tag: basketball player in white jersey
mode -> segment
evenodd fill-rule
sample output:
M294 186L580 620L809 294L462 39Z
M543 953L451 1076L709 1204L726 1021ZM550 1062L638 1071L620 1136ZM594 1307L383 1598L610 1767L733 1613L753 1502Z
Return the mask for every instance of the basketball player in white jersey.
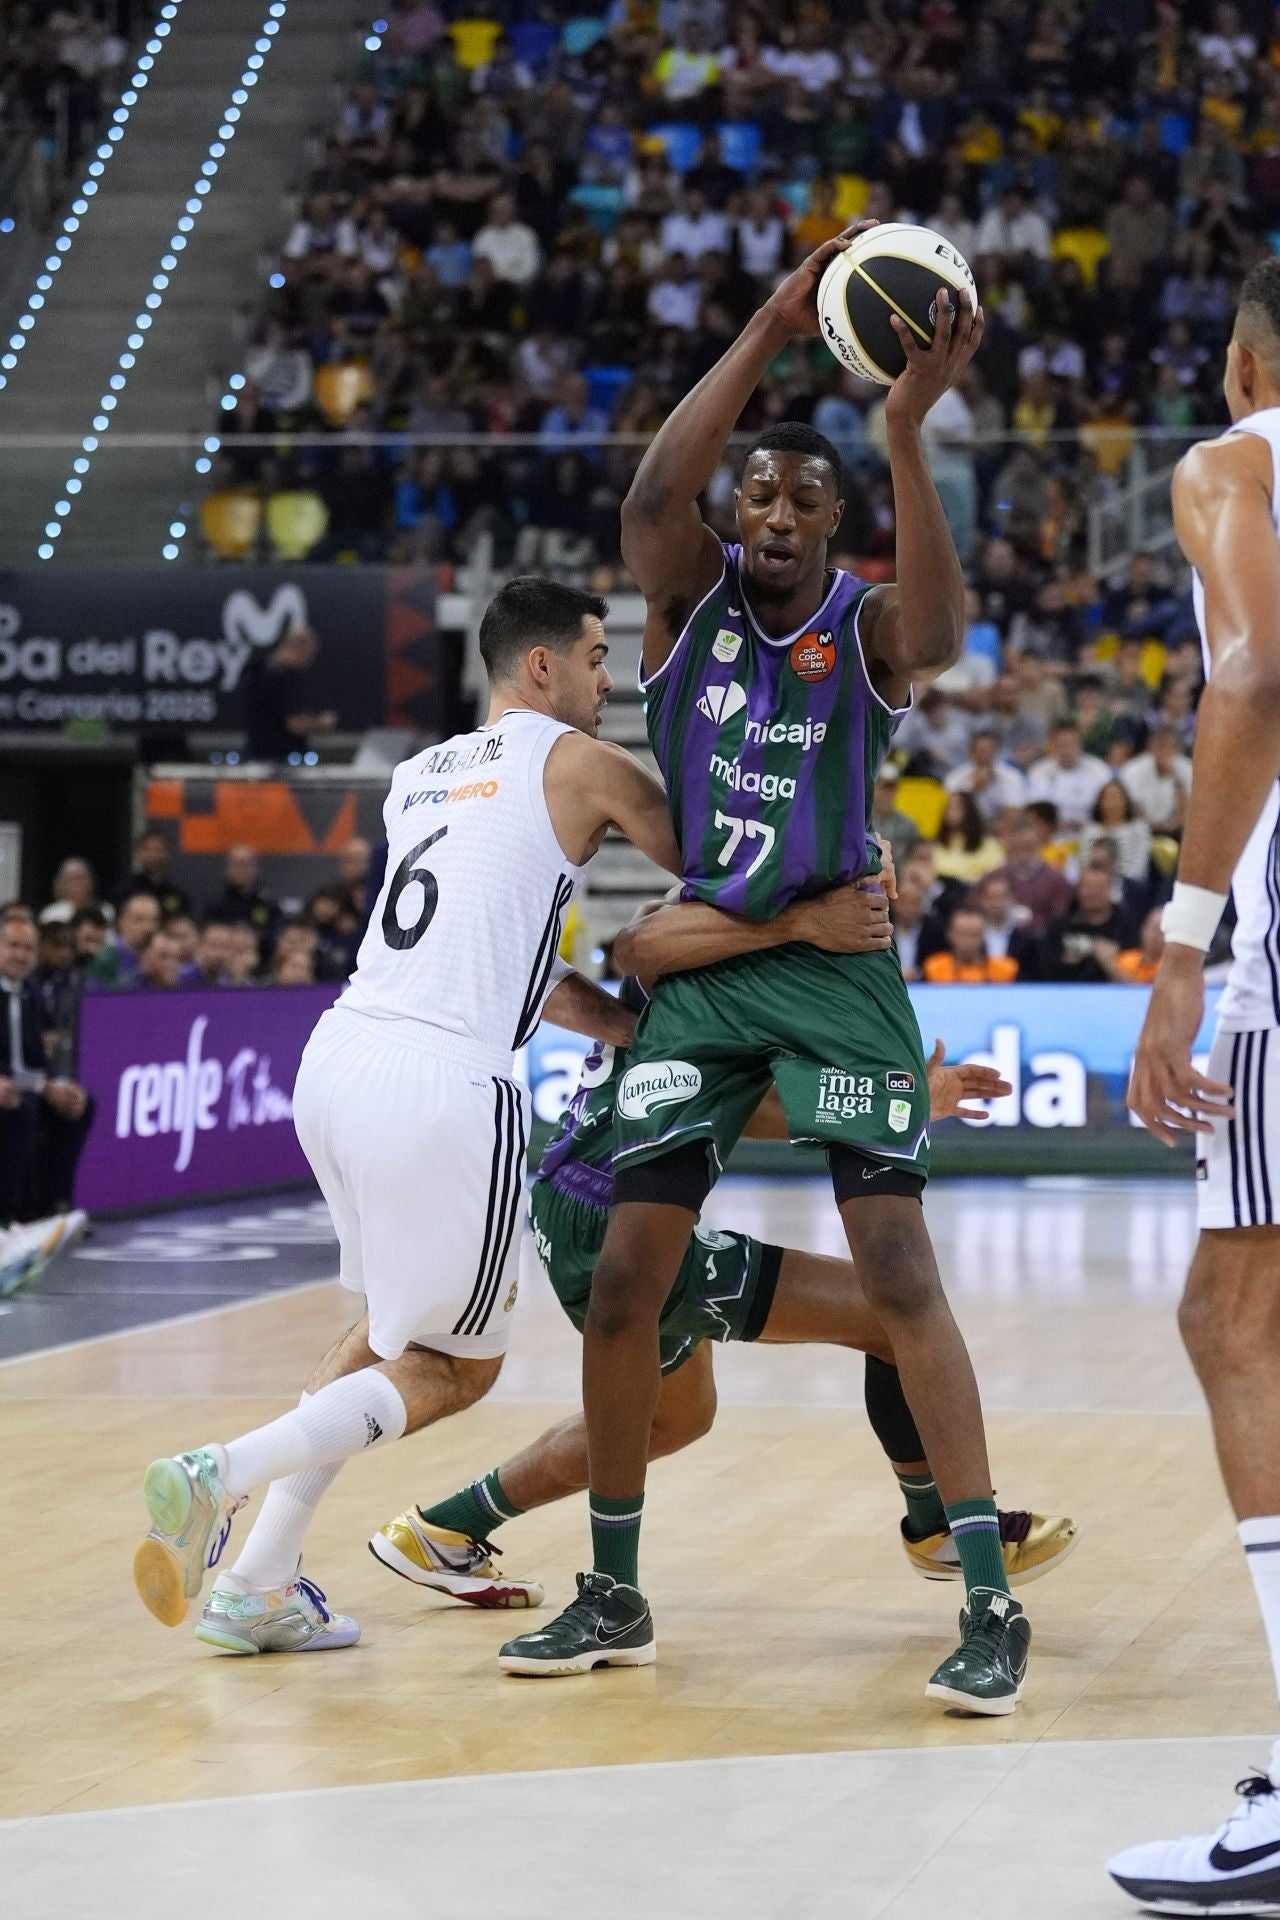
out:
M1169 1146L1188 1130L1199 1134L1198 1239L1180 1314L1183 1336L1210 1407L1220 1463L1259 1603L1280 1688L1280 964L1280 262L1273 258L1251 270L1243 286L1223 384L1233 426L1222 438L1194 448L1175 471L1173 502L1177 536L1195 571L1194 594L1208 681L1199 710L1190 799L1174 895L1163 919L1166 943L1136 1057L1128 1102L1145 1125ZM1141 1903L1165 1912L1280 1915L1280 1740L1265 1771L1240 1782L1241 1804L1224 1825L1204 1836L1135 1846L1108 1863L1114 1881ZM1192 1067L1192 1050L1203 1015L1203 960L1231 890L1237 915L1231 970L1205 1076Z
M294 1095L295 1126L335 1220L343 1284L365 1295L365 1315L319 1364L296 1410L239 1438L153 1462L143 1485L152 1528L135 1553L135 1583L147 1608L166 1625L179 1625L225 1545L233 1516L255 1486L272 1483L235 1567L217 1577L196 1637L230 1652L307 1651L353 1644L360 1631L299 1574L303 1538L316 1505L346 1459L466 1408L487 1393L503 1362L515 1299L528 1111L528 1092L512 1078L514 1057L551 1001L556 1022L625 1043L629 1021L612 998L557 962L558 942L574 889L611 823L670 872L680 865L662 788L626 750L595 738L609 689L601 598L550 582L523 578L504 587L487 610L479 634L493 694L485 726L416 755L396 769L384 811L389 850L385 877L346 993L321 1019L303 1054Z

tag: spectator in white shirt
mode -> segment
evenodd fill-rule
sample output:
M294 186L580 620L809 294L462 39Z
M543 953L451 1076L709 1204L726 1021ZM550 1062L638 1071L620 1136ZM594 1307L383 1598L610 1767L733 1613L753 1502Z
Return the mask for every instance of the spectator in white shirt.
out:
M907 754L907 771L942 780L967 760L969 753L969 724L936 687L930 687L902 722L895 736L895 746Z
M1032 765L1029 773L1028 802L1047 801L1056 808L1061 825L1068 830L1078 829L1091 814L1099 793L1110 777L1110 770L1102 760L1084 753L1079 728L1071 721L1064 721L1055 726L1050 736L1048 754Z
M1008 808L1025 806L1027 795L1027 780L1022 771L999 757L1000 737L994 729L983 727L974 732L970 744L970 759L946 777L945 785L948 792L970 793L973 797L985 822L992 823Z
M1084 828L1080 836L1077 858L1080 870L1089 864L1094 848L1104 840L1110 841L1116 849L1117 867L1122 878L1143 885L1149 878L1151 827L1138 811L1122 779L1113 777L1100 789L1091 820Z
M390 224L384 209L375 206L357 233L358 253L365 266L379 278L392 274L397 268L400 252L400 236Z
M978 225L976 239L976 251L979 256L996 255L1015 262L1028 255L1035 260L1048 261L1052 236L1047 221L1030 202L1024 189L1012 182L1001 195L998 203L984 214Z
M743 271L754 279L773 284L782 264L787 235L786 226L777 213L774 198L767 189L753 189L748 197L744 212L736 224L737 248Z
M315 195L307 202L301 216L295 223L285 244L284 257L289 261L322 263L329 255L348 259L357 253L358 243L355 225L348 217L337 217L327 196Z
M783 79L797 80L807 93L828 93L841 79L841 65L838 57L823 41L823 24L809 16L801 21L792 46L786 49L769 46L765 48L761 57L763 66Z
M244 364L246 376L258 392L262 405L272 413L293 413L304 407L311 395L313 367L310 355L292 340L286 328L279 321L268 321L264 340L247 351Z
M666 215L661 224L660 234L663 251L669 255L680 254L694 263L708 252L728 253L732 234L727 216L709 208L703 195L694 188L685 192L683 208Z
M966 215L961 196L953 191L943 195L936 213L931 219L931 225L969 262L977 257L977 224Z
M1239 9L1230 3L1216 7L1213 31L1199 36L1200 63L1208 90L1231 98L1245 91L1249 83L1251 66L1257 54L1257 44L1253 36L1242 30Z
M697 328L701 303L701 285L687 258L679 253L670 259L649 293L647 307L650 317L661 326L691 331Z
M473 255L489 259L497 279L518 286L527 286L537 275L541 258L539 242L533 229L518 219L515 200L509 193L499 193L490 202L487 222L476 235L472 247Z
M1192 766L1190 758L1180 752L1178 738L1173 729L1161 726L1152 729L1146 752L1136 757L1121 768L1119 777L1138 810L1154 833L1167 834L1180 831L1185 818L1186 800L1190 790Z
M1015 900L1009 880L1003 869L997 869L983 877L972 890L970 903L982 916L984 944L989 958L1012 958L1019 964L1019 978L1025 978L1029 972L1035 944L1029 928L1032 917L1030 911Z

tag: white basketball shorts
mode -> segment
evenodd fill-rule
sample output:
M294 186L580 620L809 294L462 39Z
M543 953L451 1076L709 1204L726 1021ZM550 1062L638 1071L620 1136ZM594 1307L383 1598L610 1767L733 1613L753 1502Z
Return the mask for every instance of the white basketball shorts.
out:
M444 1035L435 1046L430 1029L404 1039L411 1022L384 1022L339 1006L323 1014L302 1055L294 1095L295 1129L329 1207L340 1244L340 1281L366 1296L369 1346L383 1359L393 1359L411 1344L470 1359L500 1357L508 1345L526 1206L524 1172L530 1117L527 1091L508 1077L480 1070L474 1051Z
M1280 1224L1280 1031L1269 1029L1247 1032L1217 1030L1209 1055L1208 1078L1231 1085L1235 1119L1215 1121L1210 1134L1197 1135L1197 1215L1201 1230Z

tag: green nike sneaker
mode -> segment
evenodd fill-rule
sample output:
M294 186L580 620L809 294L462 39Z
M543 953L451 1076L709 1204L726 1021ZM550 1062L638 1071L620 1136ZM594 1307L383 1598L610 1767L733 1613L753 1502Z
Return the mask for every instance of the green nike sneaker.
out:
M968 1594L968 1605L960 1613L961 1646L939 1666L925 1688L926 1697L982 1715L1012 1714L1021 1696L1028 1664L1031 1627L1020 1604L1007 1594L991 1588L975 1587Z
M585 1672L600 1666L644 1666L656 1661L656 1643L648 1603L637 1588L617 1583L611 1576L595 1572L577 1575L577 1598L545 1628L519 1636L501 1647L497 1662L501 1670L518 1675L554 1676Z

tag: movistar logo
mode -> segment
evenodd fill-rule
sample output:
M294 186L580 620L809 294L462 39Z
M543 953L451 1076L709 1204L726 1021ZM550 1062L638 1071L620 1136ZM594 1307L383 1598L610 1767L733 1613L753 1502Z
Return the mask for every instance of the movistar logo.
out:
M697 703L698 710L707 718L721 725L744 708L747 700L746 689L736 682L726 686L708 685Z

